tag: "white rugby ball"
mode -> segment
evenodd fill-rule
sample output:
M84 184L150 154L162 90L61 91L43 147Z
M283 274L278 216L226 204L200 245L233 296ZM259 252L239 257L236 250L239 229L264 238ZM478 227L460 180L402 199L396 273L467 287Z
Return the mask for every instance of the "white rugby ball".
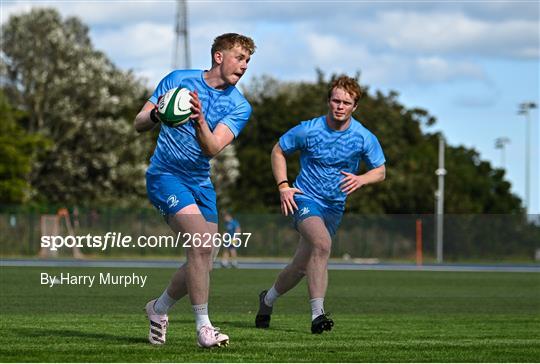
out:
M190 90L180 87L168 91L159 99L157 112L160 120L168 126L175 127L182 125L188 122L191 115L192 114L190 101L191 97L189 94Z

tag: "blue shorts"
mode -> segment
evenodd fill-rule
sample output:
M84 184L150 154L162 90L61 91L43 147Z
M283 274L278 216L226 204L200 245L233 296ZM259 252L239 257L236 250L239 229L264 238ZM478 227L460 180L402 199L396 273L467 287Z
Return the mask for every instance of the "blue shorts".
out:
M325 207L308 197L304 196L300 197L295 194L294 199L299 209L295 211L293 215L295 229L297 229L298 223L309 217L314 216L320 217L323 221L331 236L335 235L341 221L343 213L343 209L336 207L337 208L329 207Z
M147 193L150 201L159 211L163 215L167 218L168 216L176 214L180 210L185 207L192 204L196 204L199 208L206 221L216 223L218 222L218 216L216 204L216 194L212 185L204 186L195 185L187 183L181 178L175 175L161 172L155 172L148 170L146 174Z

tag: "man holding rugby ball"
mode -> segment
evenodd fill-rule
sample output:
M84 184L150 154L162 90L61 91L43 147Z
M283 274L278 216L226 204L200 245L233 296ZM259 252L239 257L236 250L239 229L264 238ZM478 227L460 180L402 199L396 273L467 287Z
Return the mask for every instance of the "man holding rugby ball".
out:
M138 132L148 131L161 124L157 145L146 174L148 196L153 205L159 210L175 233L193 234L215 234L218 230L218 214L216 206L216 195L210 179L210 159L233 141L245 126L251 114L251 106L235 86L246 71L251 57L255 50L255 44L251 38L235 33L228 33L216 37L211 49L212 65L209 70L176 70L163 78L152 95L135 118L134 125ZM182 296L189 295L195 316L198 345L205 348L228 345L229 338L212 325L208 315L209 273L213 263L213 248L193 245L186 250L187 262L173 275L169 284L160 297L147 302L146 310L150 323L149 342L158 346L165 343L168 320L167 312ZM176 88L185 88L189 90L191 109L190 121L176 125L167 120L162 120L163 114L157 109L159 97Z

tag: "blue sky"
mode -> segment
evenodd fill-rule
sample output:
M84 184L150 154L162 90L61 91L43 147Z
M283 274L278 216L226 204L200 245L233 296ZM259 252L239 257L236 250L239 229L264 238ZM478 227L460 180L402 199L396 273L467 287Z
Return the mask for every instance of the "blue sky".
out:
M494 166L501 167L501 151L494 148L495 138L508 137L511 141L506 147L506 171L514 192L523 197L525 188L525 118L517 114L518 104L524 101L539 102L540 66L540 6L538 1L290 1L193 1L188 1L190 39L193 68L208 68L210 62L209 49L214 36L227 32L238 32L253 36L258 46L244 84L252 77L267 74L282 80L314 80L317 66L326 73L343 72L353 75L360 70L362 83L370 86L370 90L399 91L401 102L408 107L420 107L427 110L439 120L429 131L442 131L451 145L463 145L476 149L483 159L491 161ZM88 26L95 46L106 53L117 65L125 69L132 69L152 86L171 69L176 1L1 1L2 23L12 14L27 10L34 6L49 6L57 8L62 14L79 16ZM539 110L532 110L531 117L531 213L540 213Z

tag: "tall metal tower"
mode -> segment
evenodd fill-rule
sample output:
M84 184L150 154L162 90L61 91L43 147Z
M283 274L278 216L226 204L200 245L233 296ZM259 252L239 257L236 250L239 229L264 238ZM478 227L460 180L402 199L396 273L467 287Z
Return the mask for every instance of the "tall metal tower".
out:
M531 130L530 110L538 107L537 103L531 102L524 102L519 105L519 109L518 114L524 115L526 119L526 131L525 158L526 162L525 171L525 193L526 213L528 214L531 208L530 193L530 162L531 158L530 145L530 128Z
M172 67L175 69L188 69L191 67L190 62L188 27L187 0L177 0L176 24L175 27L175 39L173 59Z
M510 139L507 137L500 137L495 140L495 148L497 149L501 149L501 168L505 169L505 148L506 144L510 143Z

